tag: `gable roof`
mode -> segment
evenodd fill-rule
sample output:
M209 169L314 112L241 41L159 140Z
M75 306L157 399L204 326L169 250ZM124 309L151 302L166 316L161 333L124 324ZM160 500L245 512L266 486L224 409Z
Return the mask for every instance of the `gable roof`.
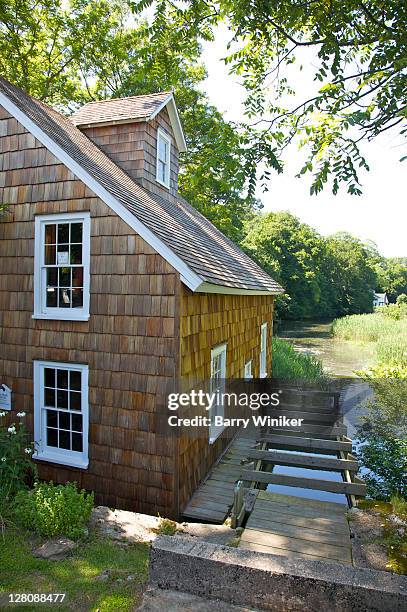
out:
M149 192L136 183L68 119L47 105L33 98L4 79L0 77L0 104L30 132L180 273L181 279L192 291L249 294L278 294L283 292L282 288L264 271L195 209L181 198L176 204Z
M92 102L87 103L76 111L70 118L77 127L90 127L121 123L125 123L145 121L150 121L165 107L167 108L179 152L186 152L186 143L172 92L160 92L151 94L112 99Z

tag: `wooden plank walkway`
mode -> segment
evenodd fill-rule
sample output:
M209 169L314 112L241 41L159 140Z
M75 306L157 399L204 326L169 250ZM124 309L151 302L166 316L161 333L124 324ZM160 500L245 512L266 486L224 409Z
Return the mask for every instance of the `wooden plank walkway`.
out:
M345 514L347 510L347 505L330 502L323 502L291 496L276 494L265 491L259 491L254 506L253 510L248 519L238 547L249 550L289 557L299 557L348 564L352 564L350 534Z
M219 523L223 523L228 515L233 502L235 481L239 479L242 471L242 467L241 463L247 456L255 441L255 437L243 433L234 439L224 455L220 459L219 463L214 466L208 476L193 495L188 504L182 513L183 517L206 522Z

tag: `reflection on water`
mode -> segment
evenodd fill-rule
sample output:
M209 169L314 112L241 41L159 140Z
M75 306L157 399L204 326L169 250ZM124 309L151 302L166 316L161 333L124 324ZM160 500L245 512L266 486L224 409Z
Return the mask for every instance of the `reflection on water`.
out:
M331 376L348 377L355 376L355 370L363 369L373 361L374 353L373 345L369 343L364 344L334 339L331 334L331 322L316 322L291 321L283 323L277 332L278 336L291 342L297 351L311 354L321 360L325 369Z
M372 344L361 344L354 342L334 339L331 334L331 322L313 322L296 321L283 323L277 332L278 336L291 342L297 351L311 354L322 361L324 369L330 376L350 378L356 377L355 370L364 369L374 361L374 348ZM362 411L359 399L371 393L367 384L359 380L348 386L343 399L344 421L348 428L348 434L353 436L355 432L355 427ZM267 490L274 493L290 495L322 501L346 504L347 500L346 495L311 489L300 488L278 485L268 485ZM314 470L296 467L275 465L272 473L300 477L342 482L342 475L337 472Z
M347 504L347 499L345 495L325 491L280 485L267 485L267 491L278 494L289 495L294 495L298 497L336 503ZM273 469L273 474L282 474L284 475L330 481L343 482L341 474L337 472L318 470L314 470L296 467L275 465ZM306 453L308 456L332 458L332 455L310 453ZM292 451L283 451L289 454L296 454Z

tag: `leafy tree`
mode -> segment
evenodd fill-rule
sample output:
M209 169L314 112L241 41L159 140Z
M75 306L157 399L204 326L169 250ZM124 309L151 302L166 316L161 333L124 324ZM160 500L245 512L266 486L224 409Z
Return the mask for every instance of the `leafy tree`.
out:
M378 278L378 289L383 292L387 293L390 302L395 302L400 294L407 293L407 258L383 258L376 266L376 270Z
M200 60L200 46L193 36L181 41L178 35L179 23L176 11L170 7L157 11L156 22L161 27L152 30L142 17L132 17L126 0L72 0L68 3L61 0L5 0L2 4L2 18L0 26L0 67L4 76L38 98L68 113L87 101L148 93L155 91L174 91L187 140L188 152L181 158L180 190L183 195L234 240L241 240L244 221L259 204L246 190L245 149L236 126L228 123L200 90L200 85L206 74Z
M366 245L360 240L343 231L327 238L326 245L330 258L327 268L328 280L333 292L332 297L337 305L337 315L345 315L372 312L373 308L373 294L376 284L376 275L373 267L371 245Z
M312 173L311 193L319 193L330 179L332 190L336 194L341 184L345 185L349 193L360 194L359 168L368 169L367 163L359 148L359 142L372 140L387 130L398 130L403 137L406 133L407 106L406 101L407 34L406 30L407 6L404 0L381 2L374 0L304 0L189 0L179 5L178 15L180 22L179 35L181 39L196 35L209 40L220 21L226 21L230 28L230 52L226 59L232 70L242 77L248 93L246 106L249 117L260 117L257 131L248 133L247 137L251 144L248 162L254 175L259 161L264 160L278 171L282 171L284 150L294 139L308 150L307 158L298 174ZM314 71L315 92L308 97L296 96L292 65L310 64L308 49L316 59ZM142 0L134 4L140 9L150 5L154 0ZM160 6L172 4L172 0L161 0Z
M323 240L317 232L288 212L274 212L263 216L257 217L251 223L242 246L259 262L262 267L279 280L288 295L279 305L278 310L283 317L294 318L308 318L322 316L323 306L323 297L321 293L321 265L324 254L324 247Z
M302 319L307 318L328 318L350 314L371 312L373 308L373 291L376 285L376 276L374 265L379 256L374 245L365 243L346 233L339 233L327 238L322 237L312 228L287 212L274 212L256 217L249 224L246 237L241 245L273 276L276 277L285 289L287 294L283 299L278 301L278 313L284 318Z

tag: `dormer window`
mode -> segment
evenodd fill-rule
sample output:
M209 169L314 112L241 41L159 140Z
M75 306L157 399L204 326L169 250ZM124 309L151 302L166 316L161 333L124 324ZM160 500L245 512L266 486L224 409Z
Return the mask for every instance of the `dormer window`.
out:
M170 155L171 141L169 136L162 130L158 128L157 135L157 157L156 178L159 183L168 188L169 188L170 184Z

